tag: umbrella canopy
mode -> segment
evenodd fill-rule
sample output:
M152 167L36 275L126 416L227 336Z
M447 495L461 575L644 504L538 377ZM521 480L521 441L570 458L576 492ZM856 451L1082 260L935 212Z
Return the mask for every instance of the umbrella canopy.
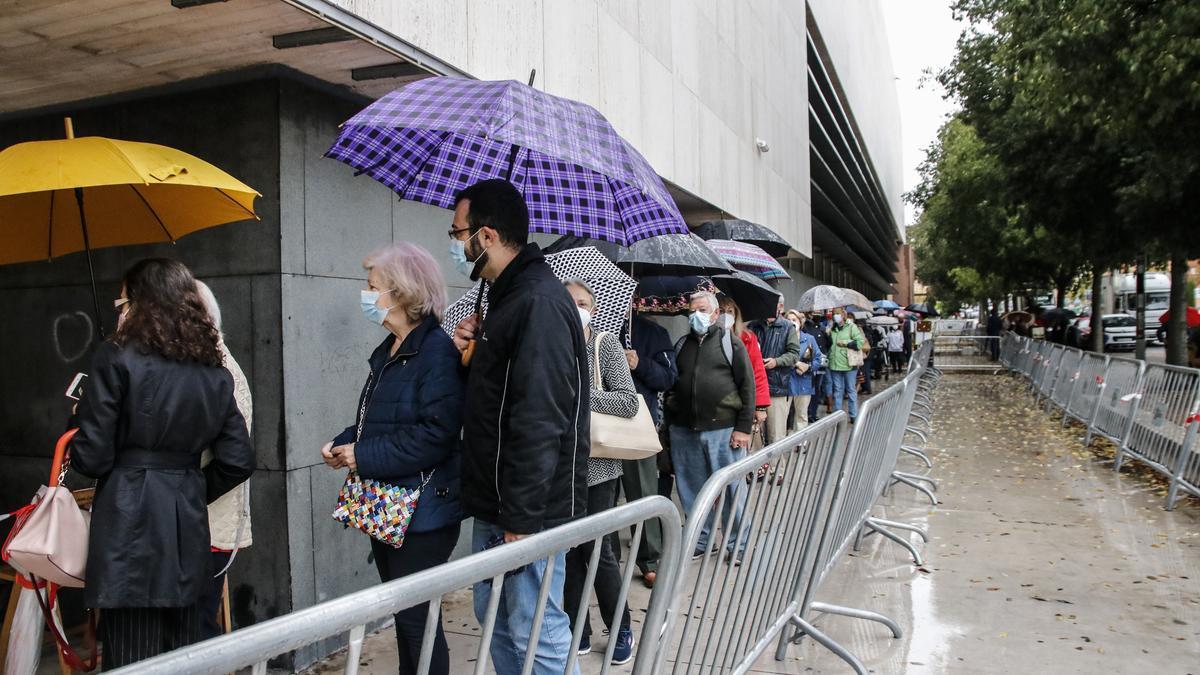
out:
M1193 307L1187 307L1185 316L1187 325L1189 328L1200 327L1200 311ZM1170 317L1170 310L1160 315L1159 320L1160 324L1166 325Z
M546 256L546 260L556 276L563 281L574 279L585 281L596 295L596 305L591 324L594 330L621 334L638 283L592 247L570 249ZM464 319L475 312L478 303L482 317L487 315L487 295L483 296L481 304L479 300L480 284L476 284L473 288L447 308L441 326L449 333Z
M639 278L649 276L672 275L687 276L720 274L733 272L733 268L727 263L700 238L691 233L662 235L643 239L625 247L606 241L565 235L544 249L548 254L570 249L591 246L632 276Z
M846 303L841 289L831 285L819 285L806 290L800 297L797 302L796 308L801 311L820 311L843 307Z
M743 317L746 321L775 318L781 294L757 276L738 270L732 274L712 276L711 281L720 291L733 299L741 311Z
M258 218L253 208L258 192L217 168L185 152L160 145L95 137L74 138L70 118L66 119L67 139L19 143L0 152L0 265L46 259L82 251L86 253L92 290L97 335L102 335L102 319L91 256L91 249L127 245L173 241L199 230L239 220Z
M729 240L717 239L709 239L707 244L737 270L748 272L763 279L786 279L791 278L780 264L764 250L753 244Z
M530 211L530 231L601 239L625 245L656 235L689 232L673 200L648 162L592 106L553 96L514 81L481 81L450 77L436 77L413 82L380 98L343 124L339 135L326 154L385 184L403 198L452 209L455 197L461 189L485 179L503 178L513 183L523 194Z
M647 276L639 278L638 298L635 303L638 313L658 315L680 315L689 313L690 296L697 292L704 291L714 293L720 292L709 278L700 276Z
M900 323L900 319L892 316L873 316L867 320L867 323L871 325L886 326L898 326Z
M1045 310L1042 314L1041 319L1048 324L1053 324L1061 321L1065 321L1069 322L1077 317L1077 313L1069 309L1061 308L1055 308Z
M842 293L845 306L853 306L869 312L873 309L874 305L866 296L859 292L852 289L844 288L839 289Z
M739 219L710 220L702 223L692 231L704 240L720 239L737 241L755 245L762 249L772 256L777 258L787 256L791 248L790 244L776 233L763 225Z
M0 264L42 260L96 248L173 241L201 229L255 217L254 200L260 194L223 171L187 153L160 145L95 137L17 143L0 152Z
M1018 320L1029 321L1033 321L1033 315L1028 312L1019 310L1016 310L1005 313L1001 318L1011 321Z
M874 301L873 306L877 309L881 309L887 311L902 309L902 306L891 300L885 299Z
M925 316L931 316L935 317L940 315L931 303L926 302L924 303L914 303L906 307L906 311Z

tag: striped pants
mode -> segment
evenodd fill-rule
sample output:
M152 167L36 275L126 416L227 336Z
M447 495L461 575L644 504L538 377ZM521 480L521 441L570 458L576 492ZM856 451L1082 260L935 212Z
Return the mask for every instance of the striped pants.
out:
M97 636L103 646L102 659L102 670L111 670L185 646L198 642L202 639L202 621L198 606L179 608L106 608L101 610Z

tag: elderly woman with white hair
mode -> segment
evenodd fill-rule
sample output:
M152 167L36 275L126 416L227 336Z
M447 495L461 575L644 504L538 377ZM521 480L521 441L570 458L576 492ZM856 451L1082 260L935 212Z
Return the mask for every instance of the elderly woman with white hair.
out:
M203 637L207 639L222 633L218 619L227 571L239 550L252 544L250 512L250 483L246 481L208 505L208 514L214 575L206 587L199 601ZM233 378L235 403L245 419L248 433L252 430L252 398L247 378L229 350L223 338L221 312L213 291L204 282L196 280L197 291L218 333L218 346L223 357L225 368ZM212 451L204 451L201 464L207 464L212 458Z
M389 333L368 359L369 372L357 405L355 421L321 449L322 458L332 469L347 468L359 477L419 491L419 498L402 542L397 546L372 538L370 542L380 579L386 582L448 562L456 543L463 515L460 503L460 460L458 448L465 386L459 374L460 353L439 324L446 303L441 271L428 251L411 243L393 243L371 253L362 263L368 273L367 288L360 293L360 308L367 321L385 328ZM427 602L394 614L400 673L417 673L428 608ZM428 673L449 673L449 648L439 619Z

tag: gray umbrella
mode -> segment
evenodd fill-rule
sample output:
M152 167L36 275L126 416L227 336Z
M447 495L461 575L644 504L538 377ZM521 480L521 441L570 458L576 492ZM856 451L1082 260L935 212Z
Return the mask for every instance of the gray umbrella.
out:
M602 240L570 236L561 237L543 250L548 253L556 253L570 249L591 246L623 270L635 277L656 276L704 276L732 273L734 269L702 239L691 233L685 234L672 234L649 237L626 247Z
M801 311L819 311L832 309L848 305L842 288L830 285L819 285L806 290L798 300L796 308Z
M791 248L790 244L775 232L762 225L744 220L732 219L705 221L693 229L694 233L706 240L715 239L724 239L753 244L761 248L772 256L778 258L787 256Z

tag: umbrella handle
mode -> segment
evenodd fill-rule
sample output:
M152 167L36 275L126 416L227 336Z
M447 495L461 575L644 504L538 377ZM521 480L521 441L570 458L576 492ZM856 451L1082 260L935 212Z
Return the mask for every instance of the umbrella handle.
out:
M464 367L470 366L469 365L476 347L476 340L473 339L468 341L467 347L462 353L460 358L461 364Z

